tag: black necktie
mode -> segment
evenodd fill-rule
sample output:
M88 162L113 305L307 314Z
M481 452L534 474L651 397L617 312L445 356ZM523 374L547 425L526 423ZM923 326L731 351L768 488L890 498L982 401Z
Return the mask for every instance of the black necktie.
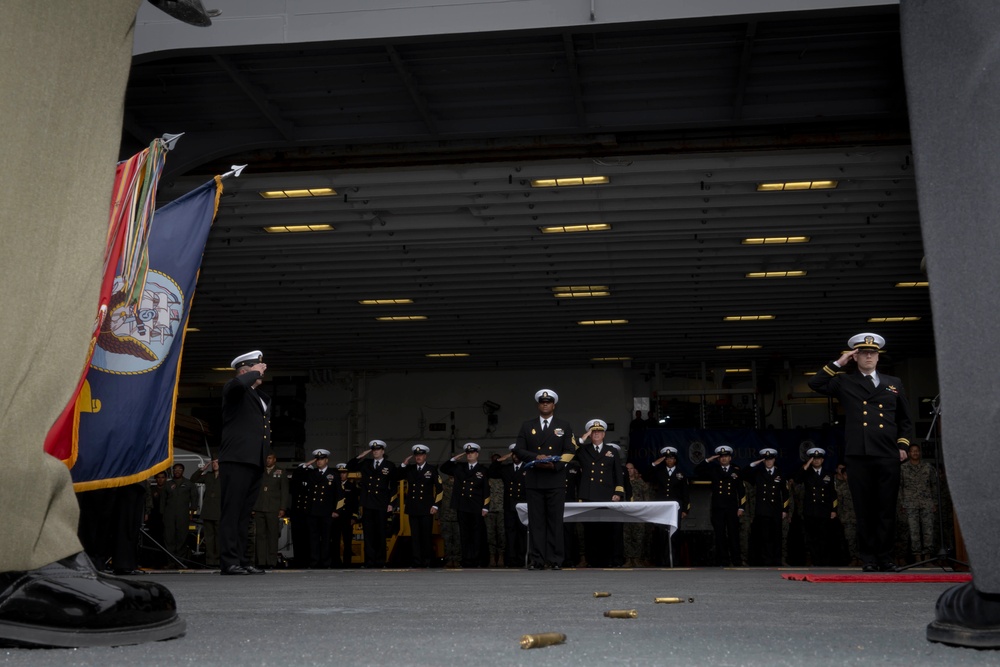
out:
M594 446L595 452L600 453L600 446L598 445L596 445Z
M868 380L872 388L874 388L877 386L875 382L874 377L871 375L867 375L866 377Z
M547 430L548 424L548 420L546 419L547 420L543 420L542 427L542 432L548 431Z
M769 469L768 472L768 474L773 476L774 469Z

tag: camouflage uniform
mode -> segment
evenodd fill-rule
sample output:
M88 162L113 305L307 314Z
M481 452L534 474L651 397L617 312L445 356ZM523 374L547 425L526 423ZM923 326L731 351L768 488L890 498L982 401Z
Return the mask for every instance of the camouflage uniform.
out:
M626 566L641 566L649 560L648 550L650 535L652 528L650 524L634 522L624 523L624 541ZM630 480L632 492L632 497L627 500L637 502L654 501L653 493L650 485L639 476Z
M445 474L442 479L443 493L438 515L440 523L440 529L444 547L444 558L446 567L457 567L461 561L461 546L459 532L457 511L452 508L451 499L454 486L454 477Z
M489 567L502 566L505 542L504 535L504 516L503 512L504 488L502 480L498 479L489 479L491 497L488 514L485 519L490 560Z
M839 501L838 517L842 524L847 545L849 564L860 563L857 541L857 521L852 497L849 490L847 479L835 478L835 486Z
M900 504L905 513L908 525L911 551L914 555L927 554L934 552L936 479L935 472L932 466L923 461L915 464L910 460L901 464Z

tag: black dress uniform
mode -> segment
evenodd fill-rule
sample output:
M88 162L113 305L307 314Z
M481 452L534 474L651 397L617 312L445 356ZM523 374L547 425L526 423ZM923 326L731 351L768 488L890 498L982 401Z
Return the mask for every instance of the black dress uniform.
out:
M845 373L832 361L808 380L809 387L818 393L837 398L845 412L845 462L849 470L848 482L856 512L859 556L866 566L891 564L895 538L896 508L900 479L900 452L908 449L913 426L900 378L878 372L879 386L874 386L871 380L859 372Z
M526 502L525 478L527 470L523 463L503 464L498 461L491 464L489 471L490 478L500 479L504 487L504 507L505 549L504 562L507 567L516 567L524 564L527 553L527 529L520 521L516 508L517 503Z
M617 495L621 501L625 496L623 468L617 450L608 444L596 445L582 444L577 451L577 460L581 467L578 494L580 502L611 502L613 496ZM584 526L584 549L588 565L594 567L609 567L613 565L614 549L621 523L587 522Z
M739 476L739 467L731 464L726 471L717 461L703 461L696 466L696 473L709 479L712 483L711 506L711 522L715 536L716 564L720 566L742 566L740 540L740 519L739 510L745 509L746 501L746 491L743 483Z
M222 438L218 456L222 499L222 508L219 529L220 562L222 569L251 566L248 554L248 538L252 512L261 486L266 454L271 447L271 399L252 385L262 377L258 371L250 371L233 377L222 389Z
M454 484L451 501L452 509L456 510L458 519L463 568L475 568L489 562L485 521L482 511L488 509L491 497L489 483L488 466L479 463L471 464L449 460L441 465L441 472L453 476Z
M309 468L303 465L293 468L287 475L290 508L289 512L295 567L300 568L310 567L312 548L310 542L308 515L311 500L310 495Z
M520 429L514 451L522 461L530 462L537 458L553 456L559 457L550 470L531 466L527 472L525 483L529 520L529 566L542 567L547 564L560 566L566 557L563 532L563 516L566 499L566 464L575 457L577 445L570 422L553 417L543 431L541 418L535 417L525 422Z
M402 465L396 470L397 479L406 481L406 490L404 498L404 505L410 527L413 567L425 568L431 565L433 520L432 508L440 508L443 495L443 485L436 466L425 463L421 465L415 464Z
M364 567L377 568L384 567L386 562L386 544L389 513L388 507L395 504L398 498L398 483L394 479L395 464L384 458L380 460L352 458L347 464L349 470L362 473L358 486L359 501L364 539Z
M339 474L334 468L327 467L322 469L314 468L307 468L308 492L308 507L306 514L310 537L310 567L323 569L330 568L332 564L331 542L333 521L333 514L343 510L344 502L341 493Z
M816 566L837 565L837 555L839 548L837 539L836 524L830 514L837 511L838 499L833 475L824 468L815 469L811 466L807 469L797 471L794 480L804 486L802 511L807 550L811 556L812 564Z
M751 525L749 565L780 566L782 550L782 529L783 513L788 511L789 503L789 492L786 480L775 467L768 469L763 465L749 467L741 472L741 479L755 488L754 517Z
M677 465L669 469L665 463L652 465L645 479L653 484L655 496L658 501L670 501L677 502L679 506L677 529L671 536L667 527L655 524L653 531L653 544L652 549L653 561L655 565L665 565L672 564L672 554L677 554L681 538L681 520L680 513L686 513L691 511L689 481Z

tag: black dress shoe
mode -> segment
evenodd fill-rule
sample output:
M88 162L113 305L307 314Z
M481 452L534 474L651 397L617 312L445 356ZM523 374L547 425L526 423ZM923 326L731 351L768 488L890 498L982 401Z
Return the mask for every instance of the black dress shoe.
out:
M154 582L125 580L97 572L89 558L83 552L31 571L0 573L0 646L45 647L63 647L67 648L128 645L174 638L185 634L186 622L177 616L174 598L167 588Z
M544 567L538 564L534 563L530 563L527 569L533 571L542 570L545 568Z
M862 568L862 572L867 573L875 573L879 572L879 568L873 563L865 563Z
M248 565L249 566L243 566L243 568L247 574L261 574L259 575L265 574L265 570L257 567Z
M1000 648L1000 595L985 594L976 590L971 581L946 590L939 598L936 605L936 619L927 626L927 640L966 647L984 649L993 649Z
M553 564L552 566L551 564L551 569L556 571L560 571L562 569L560 565L558 564Z
M248 569L238 565L231 565L233 566L228 566L221 569L220 574L225 575L248 575L251 573L246 570Z
M878 565L878 571L886 573L896 573L900 571L899 567L893 563L889 561L884 561Z

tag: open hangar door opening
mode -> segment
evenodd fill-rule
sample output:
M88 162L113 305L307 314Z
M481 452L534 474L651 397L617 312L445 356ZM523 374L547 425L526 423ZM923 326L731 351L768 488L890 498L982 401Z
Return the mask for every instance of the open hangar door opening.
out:
M889 7L579 29L186 52L137 60L128 89L123 154L166 131L188 132L169 159L158 199L170 201L233 164L249 164L240 179L228 180L208 245L185 345L181 403L213 410L226 372L214 371L240 352L259 348L292 401L297 441L316 434L356 446L370 437L414 436L405 407L510 395L517 417L531 406L517 396L542 385L568 385L573 423L610 410L619 424L630 419L631 396L678 389L754 384L778 400L805 391L803 372L820 367L858 331L877 330L889 340L889 361L907 382L911 400L933 390L933 343L899 53L898 11ZM333 413L311 408L308 421L325 424L318 432L305 424L306 386L338 386ZM371 377L417 376L423 395L409 395ZM460 385L472 376L484 388L492 377L506 386L470 399ZM582 386L589 372L614 391Z

